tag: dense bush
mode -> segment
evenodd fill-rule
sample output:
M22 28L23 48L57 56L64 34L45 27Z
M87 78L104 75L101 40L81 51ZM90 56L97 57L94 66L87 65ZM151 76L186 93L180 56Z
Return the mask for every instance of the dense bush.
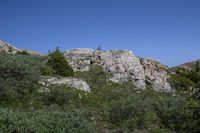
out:
M2 53L0 53L0 100L3 101L9 100L13 100L20 97L22 95L24 95L34 91L36 87L35 85L36 85L38 81L39 69L40 64L40 60L39 58L26 55L14 55Z
M74 74L73 70L69 65L67 61L64 56L59 49L58 47L55 51L49 54L49 58L46 65L47 65L53 69L53 74L57 74L61 76L73 76ZM46 68L45 67L43 73L44 75L47 70L46 69L49 69L48 72L50 69L46 67ZM46 73L49 74L49 73L50 72Z
M42 95L41 100L44 104L44 105L48 105L49 106L53 104L61 105L70 104L71 104L74 99L77 99L78 101L79 97L78 94L74 92L72 88L70 88L59 86L51 86L53 87L48 87L49 91L47 91L41 94Z
M16 54L25 55L31 55L25 51L17 51Z
M96 129L94 128L96 127L95 122L90 118L94 117L89 109L83 108L78 108L74 106L66 106L64 107L52 106L47 108L46 108L35 111L27 112L15 110L17 111L15 111L5 108L0 108L0 132L3 133L69 133L94 133Z
M47 65L48 64L43 64L40 69L40 71L42 75L47 75L45 76L49 75L53 75L51 74L55 73L53 69L51 69L53 68Z
M191 87L195 86L195 83L187 77L176 75L172 75L171 78L171 83L172 87L176 89L177 90L183 91L184 89L184 91L189 89Z
M182 97L173 97L175 98L169 97L161 97L157 102L155 105L155 110L162 124L163 125L167 128L179 133L189 133L187 132L197 133L200 131L199 120L199 113L197 114L196 110L200 110L200 104L190 100L190 101ZM195 104L197 105L194 105ZM195 116L196 115L198 116Z
M191 96L195 99L196 99L200 100L200 68L199 61L197 61L195 65L191 66L191 69L178 68L174 68L173 71L176 73L173 73L170 80L171 84L171 86L177 90L182 93L183 92L187 94L185 95L189 95Z

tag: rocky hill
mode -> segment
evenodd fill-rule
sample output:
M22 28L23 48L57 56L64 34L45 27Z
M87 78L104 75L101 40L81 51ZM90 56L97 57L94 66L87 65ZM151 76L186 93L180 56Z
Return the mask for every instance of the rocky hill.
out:
M140 58L135 55L129 50L114 50L106 51L90 49L85 48L68 50L62 53L58 48L45 56L34 56L39 54L32 54L33 52L24 51L13 46L5 42L1 41L0 46L0 125L0 133L50 133L48 132L63 133L67 132L74 133L80 133L84 132L89 133L150 133L200 133L200 63L196 63L195 67L189 71L185 69L178 67L171 69L154 59Z
M145 89L145 88L147 84L152 86L154 90L159 91L168 91L166 92L172 91L172 89L169 84L167 80L169 78L168 73L169 69L168 67L163 65L159 62L157 60L151 59L145 59L139 58L130 51L126 50L120 50L102 51L90 49L86 49L84 48L82 49L76 49L65 51L64 54L69 63L75 71L89 71L91 65L96 65L102 67L105 72L111 73L112 77L111 76L109 80L119 83L119 82L132 81L133 85L134 85L138 88Z
M14 54L18 52L26 52L28 54L32 55L36 55L43 56L44 54L31 50L27 49L21 49L17 48L14 46L4 41L0 40L0 52L5 51L3 52Z
M147 59L143 58L143 59L136 56L132 51L124 50L117 50L103 51L91 49L83 48L81 49L76 49L68 50L64 52L65 57L75 72L81 71L79 72L89 71L91 65L96 65L101 67L104 71L109 73L112 75L108 80L118 83L127 82L125 81L130 81L134 84L133 85L140 89L145 89L147 85L151 85L154 90L159 91L164 91L169 92L173 90L168 82L169 75L168 74L169 69L167 66L163 65L158 61L153 59ZM8 53L15 53L24 51L32 55L43 55L39 53L31 50L27 50L19 49L15 47L10 44L3 41L0 41L0 51L4 51Z

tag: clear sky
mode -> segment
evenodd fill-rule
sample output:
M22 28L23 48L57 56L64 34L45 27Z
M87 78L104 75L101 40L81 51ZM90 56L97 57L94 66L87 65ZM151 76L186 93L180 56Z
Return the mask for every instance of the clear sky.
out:
M75 48L97 48L99 44L103 50L114 49L128 49L133 51L137 56L146 57L157 58L163 63L172 66L200 58L200 0L0 0L0 39L7 41L19 48L27 48L46 53L58 46L63 50Z

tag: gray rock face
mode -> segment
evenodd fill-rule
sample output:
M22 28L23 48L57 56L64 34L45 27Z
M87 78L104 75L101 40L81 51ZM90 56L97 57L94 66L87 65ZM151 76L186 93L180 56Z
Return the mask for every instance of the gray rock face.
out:
M155 89L153 90L160 91L170 92L172 90L170 85L167 81L167 80L169 77L167 72L169 69L169 68L161 64L159 61L151 59L141 59L141 62L144 67L146 82L151 85L153 85L151 86Z
M171 91L171 87L167 81L168 76L167 72L168 68L163 65L159 62L155 60L145 59L141 59L141 60L137 57L130 51L126 50L120 50L102 51L90 49L72 49L74 50L69 50L64 52L64 54L69 63L74 70L75 71L81 71L81 72L90 70L90 65L97 65L103 68L103 70L112 74L113 75L109 80L113 81L114 82L118 82L133 81L133 85L141 89L145 89L146 83L152 85L153 88L157 91Z
M39 84L40 84L44 86L57 85L62 85L72 87L78 90L81 90L86 92L90 92L90 88L88 84L84 81L81 80L81 79L69 77L48 77L44 76L46 77L43 76L39 82Z
M102 51L96 51L92 49L72 49L74 50L66 51L64 54L69 63L75 71L89 71L90 69L90 65L92 64L100 66L106 71L112 73L113 77L109 79L114 82L122 82L130 80L133 80L136 87L144 89L145 88L145 84L144 79L145 81L144 71L143 67L140 62L139 58L138 58L131 52L126 50L122 51L122 50Z
M93 58L93 53L96 52L92 49L89 49L83 48L81 49L75 49L67 51L64 52L64 54L69 63L69 65L71 65L74 71L81 71L81 72L85 71L89 71L90 69L90 64L92 64Z

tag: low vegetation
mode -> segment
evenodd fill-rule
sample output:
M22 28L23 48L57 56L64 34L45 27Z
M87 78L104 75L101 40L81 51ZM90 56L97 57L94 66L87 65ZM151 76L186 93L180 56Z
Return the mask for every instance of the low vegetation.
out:
M41 60L39 58L35 57L28 56L24 55L14 55L2 53L0 53L0 101L5 101L14 100L20 97L29 93L31 93L36 89L36 85L38 81L39 73L39 68Z
M200 99L200 66L199 61L197 61L195 66L190 70L182 68L174 68L174 72L176 73L172 74L171 79L171 84L175 89L176 87L176 90L182 93L184 92L185 93L191 95L197 99Z
M190 95L190 91L191 85L194 89L199 87L199 72L195 69L189 72L181 69L177 70L172 76L171 82L177 89L177 94L164 93L152 91L152 88L148 88L144 91L135 90L131 82L117 84L106 80L110 75L97 66L92 66L89 72L74 72L63 59L62 53L58 49L46 57L36 57L29 55L18 54L14 55L2 53L0 55L0 132L5 133L64 133L68 132L73 133L89 133L102 132L125 133L139 132L150 133L196 133L200 132L200 102L197 96L199 91L196 91ZM42 92L39 91L41 86L37 84L41 74L52 75L73 76L85 80L90 85L92 92L85 94L84 92L63 86L50 86L46 91Z

